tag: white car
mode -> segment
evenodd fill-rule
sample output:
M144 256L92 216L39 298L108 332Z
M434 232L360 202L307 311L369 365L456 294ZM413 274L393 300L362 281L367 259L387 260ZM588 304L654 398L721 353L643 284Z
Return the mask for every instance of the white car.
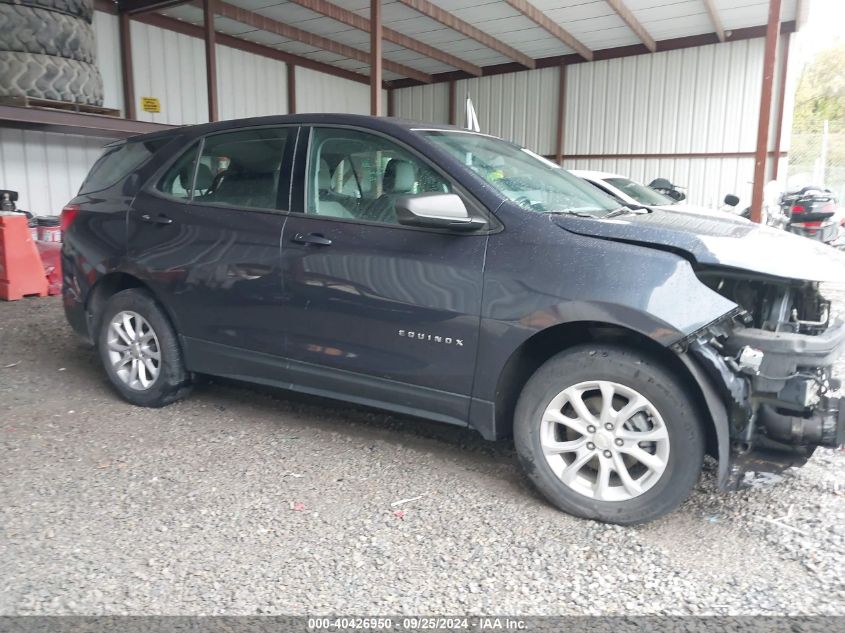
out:
M726 218L747 222L748 221L735 214L679 202L642 184L620 175L604 172L584 170L568 170L574 175L585 180L623 204L635 209L643 207L654 208L667 211L672 211Z

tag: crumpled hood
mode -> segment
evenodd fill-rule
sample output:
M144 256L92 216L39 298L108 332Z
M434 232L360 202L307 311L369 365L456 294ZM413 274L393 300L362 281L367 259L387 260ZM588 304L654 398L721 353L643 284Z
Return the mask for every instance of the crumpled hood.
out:
M554 216L556 224L575 234L645 245L685 252L700 264L720 266L751 271L783 278L813 281L845 281L845 254L827 245L780 230L751 223L743 219L720 216L711 217L677 211L655 210L650 213L636 215L632 214L604 220L565 215Z

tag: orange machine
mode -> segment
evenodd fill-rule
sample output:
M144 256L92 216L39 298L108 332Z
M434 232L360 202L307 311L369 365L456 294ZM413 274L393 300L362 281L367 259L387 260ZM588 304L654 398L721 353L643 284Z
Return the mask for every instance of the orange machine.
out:
M26 216L22 214L0 215L0 299L9 300L18 300L25 296L48 296L48 285L39 253L33 241Z

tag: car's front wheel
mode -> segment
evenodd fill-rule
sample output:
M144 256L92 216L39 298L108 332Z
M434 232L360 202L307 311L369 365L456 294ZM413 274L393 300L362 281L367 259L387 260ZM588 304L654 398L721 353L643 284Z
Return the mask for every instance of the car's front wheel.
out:
M98 348L101 360L110 381L124 399L139 406L160 407L171 403L185 396L190 386L190 377L184 366L181 351L176 334L166 316L150 294L141 289L134 288L117 293L109 299L99 319Z
M683 383L653 360L627 348L605 345L585 345L562 352L543 364L528 381L517 404L514 423L514 438L519 457L533 483L557 507L576 516L623 524L639 523L654 519L676 508L688 495L700 474L704 451L704 435L698 412L685 391Z

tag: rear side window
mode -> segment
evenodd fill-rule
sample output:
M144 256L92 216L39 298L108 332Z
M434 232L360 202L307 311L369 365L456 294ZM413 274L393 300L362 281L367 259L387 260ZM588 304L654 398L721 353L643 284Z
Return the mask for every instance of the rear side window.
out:
M195 181L193 185L193 201L198 203L264 209L277 209L278 189L282 161L289 132L289 128L260 128L219 134L206 137L195 173Z
M115 147L108 147L91 169L80 190L80 195L103 190L117 183L143 164L170 139L158 139L150 141L131 141Z
M156 188L169 196L182 199L190 199L193 193L204 193L203 188L198 192L193 191L194 176L199 146L196 142L189 150L185 152L165 174L158 183Z

